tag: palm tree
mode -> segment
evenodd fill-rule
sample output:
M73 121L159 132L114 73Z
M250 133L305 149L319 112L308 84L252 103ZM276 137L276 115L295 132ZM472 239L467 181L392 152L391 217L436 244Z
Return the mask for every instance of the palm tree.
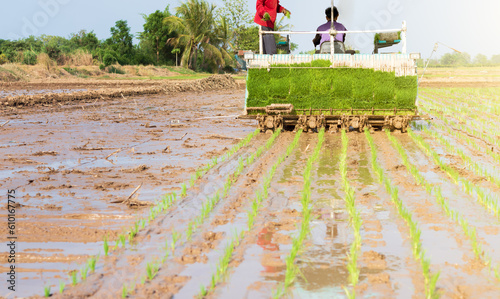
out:
M210 4L203 0L188 0L176 8L176 15L165 18L164 22L169 26L170 30L179 32L178 37L169 39L168 42L175 47L179 45L185 47L181 59L181 66L187 66L192 69L196 69L197 56L200 48L206 49L211 47L205 45L210 42L210 38L215 30L215 22L214 13L216 8L214 4Z

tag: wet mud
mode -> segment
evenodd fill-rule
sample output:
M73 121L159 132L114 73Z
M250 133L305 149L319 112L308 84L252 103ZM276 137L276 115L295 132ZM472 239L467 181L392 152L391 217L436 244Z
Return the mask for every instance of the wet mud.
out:
M227 85L228 89L199 92L179 92L166 95L112 99L82 106L80 102L63 102L56 106L39 105L32 107L3 108L1 119L10 122L1 128L0 156L1 162L0 187L6 190L16 189L18 253L17 265L20 270L19 287L15 294L22 297L43 293L44 286L51 285L54 291L61 281L70 284L69 275L74 269L79 270L89 256L103 254L103 240L106 235L112 248L118 235L130 227L136 219L144 217L149 211L148 205L132 206L123 203L137 187L141 186L132 199L149 204L172 191L178 191L194 170L221 155L254 130L253 121L235 119L241 112L245 92ZM7 259L3 259L2 269L8 268ZM103 269L99 262L96 269Z
M11 92L1 109L2 138L0 142L0 187L6 190L15 189L17 198L19 291L17 297L42 295L44 286L50 286L53 298L120 298L125 288L128 298L194 298L209 286L226 248L235 237L235 231L246 230L251 203L264 183L264 178L294 138L294 132L282 132L271 146L252 162L246 160L266 143L272 134L257 134L250 143L197 179L182 198L138 231L135 237L120 244L119 235L130 229L138 219L146 217L161 197L172 192L181 195L183 185L202 166L223 155L243 138L255 131L255 121L234 118L243 111L244 91L233 84L197 89L197 85L167 92L121 95L124 86L102 85L112 96L90 99L84 94L96 92L89 86L65 86L86 91L15 95ZM234 248L225 274L205 298L270 298L285 281L286 259L292 248L292 240L298 234L302 218L301 193L304 187L303 171L318 139L317 133L303 133L296 148L277 168L269 189L269 195L258 210L254 224ZM347 177L355 192L355 204L362 220L361 241L358 258L359 282L355 289L358 298L424 298L426 285L420 263L414 258L409 230L371 166L371 149L364 134L348 132ZM434 197L417 183L384 132L374 132L373 137L378 153L378 161L421 231L420 241L431 263L431 273L440 273L436 289L443 298L494 298L500 296L498 281L490 267L474 255L471 243L458 224L446 216ZM313 218L310 224L311 229L295 262L300 271L286 296L295 298L345 298L345 288L351 289L348 277L348 254L354 237L347 210L340 171L341 135L327 133L317 161L312 168L311 191ZM494 267L500 265L500 231L498 219L461 188L406 134L393 132L413 164L429 183L440 187L451 208L459 212L477 232L478 241ZM498 186L471 171L457 155L452 154L431 136L422 131L415 131L448 163L458 170L459 174L493 194L499 194ZM190 238L185 238L189 225L202 212L204 204L218 192L242 162L247 161L241 173L233 181L227 195L220 199L200 225L196 226ZM480 163L494 169L495 161L443 131L437 131ZM74 287L69 276L80 270L90 257L98 254L99 258L94 272ZM130 89L156 90L162 88L150 82ZM159 266L153 278L147 276L150 265ZM110 254L104 257L104 238L109 240ZM60 282L66 283L62 295L57 290ZM172 246L173 238L179 234L182 238ZM4 262L0 266L4 273L9 265ZM57 93L62 100L51 102ZM7 251L0 254L6 261ZM0 293L11 298L15 294Z

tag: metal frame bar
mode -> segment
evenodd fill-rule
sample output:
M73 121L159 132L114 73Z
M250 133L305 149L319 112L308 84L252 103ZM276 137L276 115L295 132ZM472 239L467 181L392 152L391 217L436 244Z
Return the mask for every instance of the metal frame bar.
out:
M260 54L263 54L263 50L262 37L263 34L329 34L333 36L339 33L346 33L344 34L351 33L378 33L401 32L402 54L406 54L407 50L407 45L406 41L407 37L406 34L407 30L406 21L403 21L402 28L396 29L367 30L342 31L338 31L331 29L328 31L262 31L261 26L259 26L259 50ZM332 64L333 66L334 43L331 43L331 53Z

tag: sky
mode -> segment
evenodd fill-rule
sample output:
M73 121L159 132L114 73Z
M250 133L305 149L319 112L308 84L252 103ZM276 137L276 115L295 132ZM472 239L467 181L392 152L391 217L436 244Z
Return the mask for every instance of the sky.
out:
M469 53L473 57L479 53L489 56L500 54L500 40L499 36L500 26L500 0L478 0L474 1L456 0L334 0L340 12L339 21L349 30L386 29L400 28L403 21L407 22L407 51L421 53L423 58L428 58L436 42L441 42L460 51ZM144 22L141 14L148 14L158 10L164 10L168 4L172 13L182 1L176 0L163 1L155 0L21 0L3 2L0 20L0 38L13 40L31 35L56 35L66 37L83 29L95 32L100 40L110 37L110 28L120 19L127 20L133 34L142 31ZM291 19L287 21L294 31L313 31L320 25L325 22L324 11L331 4L331 0L281 0L280 4L292 12ZM364 53L371 53L373 49L373 34L353 34L347 34L346 43ZM300 35L292 35L291 40L299 45L298 51L313 50L312 36ZM452 51L441 44L433 58ZM251 12L255 13L255 0L248 0L248 7ZM395 52L402 50L399 45L380 51ZM222 0L207 0L218 5L222 4Z

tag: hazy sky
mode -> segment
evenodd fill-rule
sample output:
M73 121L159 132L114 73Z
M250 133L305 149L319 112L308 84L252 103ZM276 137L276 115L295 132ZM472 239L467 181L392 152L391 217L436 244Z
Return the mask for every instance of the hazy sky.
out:
M407 21L408 31L408 52L421 52L424 58L428 57L432 50L435 42L439 41L461 51L467 52L473 57L480 52L490 57L494 54L500 54L500 0L478 0L474 1L456 0L336 0L335 5L339 8L340 16L338 21L342 23L350 30L400 28L403 19ZM32 34L38 36L42 34L65 36L83 29L94 31L101 40L110 36L109 29L120 19L127 20L133 34L142 31L143 22L142 13L148 14L157 10L163 10L169 3L172 11L182 1L174 0L167 1L151 0L26 0L4 1L0 19L0 39L15 39ZM289 22L296 31L312 31L324 22L324 9L330 5L331 0L281 0L281 4L293 13ZM373 35L349 34L345 42L364 53L370 53L373 49ZM291 40L299 45L299 52L313 49L312 36L294 35ZM255 0L247 2L250 10L255 13ZM451 51L443 46L439 46L438 55ZM400 46L394 46L387 51L400 51ZM220 4L221 0L213 0L215 4Z

